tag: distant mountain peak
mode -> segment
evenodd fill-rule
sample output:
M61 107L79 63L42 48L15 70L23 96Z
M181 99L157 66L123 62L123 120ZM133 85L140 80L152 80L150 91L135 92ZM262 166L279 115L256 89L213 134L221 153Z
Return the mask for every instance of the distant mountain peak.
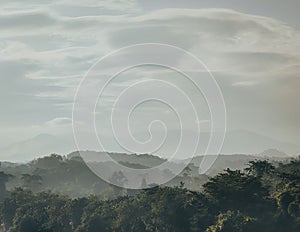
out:
M271 157L288 157L290 156L285 153L277 149L273 148L265 150L257 155L260 155L258 156Z

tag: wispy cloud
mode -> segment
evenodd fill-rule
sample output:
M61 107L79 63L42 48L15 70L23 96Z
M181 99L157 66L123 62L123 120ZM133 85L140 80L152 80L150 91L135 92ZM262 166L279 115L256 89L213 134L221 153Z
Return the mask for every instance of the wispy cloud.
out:
M96 60L115 49L133 44L149 42L164 43L178 46L191 52L203 60L216 76L228 101L229 113L233 115L231 123L238 127L246 122L257 123L260 119L251 122L251 117L241 113L246 106L240 102L240 98L248 102L247 113L259 110L265 115L278 114L273 123L285 122L278 134L282 133L285 128L291 128L295 121L286 119L292 113L300 118L300 110L296 107L288 107L289 102L295 103L300 97L298 80L300 61L300 33L295 29L277 20L271 18L247 14L227 9L164 9L146 13L136 1L98 1L94 0L74 2L70 0L45 2L30 0L25 4L20 1L4 0L0 12L0 65L2 82L0 88L6 99L1 101L1 113L7 119L5 123L12 124L17 120L26 121L29 125L35 119L41 124L54 118L70 117L70 107L66 108L60 106L70 106L80 79ZM125 80L114 84L108 95L116 95L120 88L126 88L134 78L151 77L140 73L140 75L124 76ZM171 74L159 70L157 75L168 76ZM278 91L284 91L283 95L277 95ZM283 109L287 112L276 114ZM269 130L270 125L261 130ZM107 97L108 104L112 99ZM238 126L235 121L239 121Z

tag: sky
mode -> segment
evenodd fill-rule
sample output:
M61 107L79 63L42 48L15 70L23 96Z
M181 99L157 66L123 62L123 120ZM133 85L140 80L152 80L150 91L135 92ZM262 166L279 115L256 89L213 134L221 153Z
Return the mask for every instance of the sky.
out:
M300 38L299 1L293 0L282 1L278 0L253 1L225 0L200 1L192 0L183 1L109 0L105 1L87 0L56 0L48 1L28 0L25 5L22 0L1 0L0 19L0 119L0 148L43 134L49 134L59 137L72 137L72 109L75 95L79 84L86 72L102 57L122 47L144 43L159 43L172 45L188 51L203 61L215 78L223 94L227 113L227 130L247 130L281 141L299 145L300 137L300 109L299 105L300 95ZM149 79L172 80L177 86L188 91L188 95L198 101L201 116L200 121L205 124L209 116L203 97L194 95L194 89L181 80L179 73L159 67L146 67L127 71L114 81L106 91L105 105L99 105L96 111L99 115L96 128L105 136L109 135L108 117L105 113L107 109L112 108L112 103L122 91L136 81ZM169 130L177 130L174 115L168 121L165 114L169 110L158 104L144 104L136 113L138 120L134 120L132 127L133 134L139 134L157 116L170 122ZM158 91L160 87L143 86L141 91Z

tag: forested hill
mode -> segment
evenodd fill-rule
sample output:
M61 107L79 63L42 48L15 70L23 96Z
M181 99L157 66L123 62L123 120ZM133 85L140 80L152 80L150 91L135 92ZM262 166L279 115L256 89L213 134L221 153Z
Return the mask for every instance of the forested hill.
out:
M105 199L112 199L125 194L131 190L116 188L106 183L92 172L87 165L77 153L73 153L66 157L54 154L34 160L26 164L2 163L0 168L0 172L6 173L9 177L6 182L6 189L10 191L17 187L33 191L34 193L50 190L56 193L70 196L71 197L80 197L92 195L100 195ZM112 157L125 166L133 168L148 168L159 164L166 161L158 157L149 155L135 155L117 154L113 153ZM192 170L182 173L170 182L165 184L169 186L176 186L185 181L187 187L194 190L199 190L202 184L204 184L208 179L206 175L199 175L195 167L191 166L197 175L192 174ZM112 181L118 181L121 186L126 184L126 176L121 172L111 169L114 167L111 161L93 162L97 167L110 172ZM163 175L168 175L169 173L162 170L157 170ZM146 183L146 179L141 185L148 185L156 183Z
M208 180L201 191L192 191L185 188L182 184L178 187L156 187L133 194L126 194L113 200L105 200L100 196L93 196L81 198L71 198L49 192L32 193L31 191L18 188L1 195L0 216L2 231L19 232L66 232L131 231L135 232L146 231L187 232L191 231L204 232L246 232L258 231L271 232L300 231L300 159L283 164L279 162L276 166L266 161L251 161L245 170L232 170L228 169ZM12 177L1 171L1 188L4 189L3 183Z
M53 192L66 195L73 197L79 197L88 196L92 194L103 196L104 199L111 199L124 194L124 191L114 188L103 181L91 171L82 159L80 155L84 155L87 162L110 174L112 178L118 179L121 186L126 184L126 174L122 173L114 169L115 167L112 162L107 159L107 156L99 152L86 151L84 152L75 152L71 153L65 157L55 154L37 159L25 164L21 164L2 162L0 167L0 171L4 172L10 175L6 184L7 190L13 190L16 186L36 192L50 190ZM247 167L247 163L252 160L259 160L265 157L245 155L220 155L207 174L203 175L199 175L199 165L203 157L199 156L194 158L186 169L178 176L165 185L167 186L177 186L183 181L186 187L191 190L197 191L201 190L202 185L207 182L209 176L213 176L227 168L234 170ZM134 154L109 153L112 159L126 166L137 169L143 169L157 166L166 160L156 156L144 154L140 155ZM170 175L170 171L157 168L157 172L161 175ZM171 164L177 167L184 165L180 160ZM285 158L273 158L271 162L276 162L283 161ZM148 185L156 183L146 183L147 179L140 185Z
M108 153L92 151L77 151L71 153L67 155L67 158L70 159L76 157L84 157L85 162L105 162L109 161L109 160L107 156L109 156L114 160L118 162L127 163L132 163L141 165L147 167L154 167L159 165L166 161L166 159L161 158L157 156L146 154L134 154L116 153L108 152Z
M114 169L113 162L109 161L105 155L100 152L85 151L87 152L73 152L66 156L67 157L54 154L37 159L25 164L21 164L2 162L0 167L0 171L4 172L10 175L6 183L7 190L13 190L16 186L36 192L50 190L56 193L77 197L89 196L90 194L101 195L105 199L111 199L124 194L124 191L114 188L102 180L91 171L82 159L80 155L84 155L86 161L90 164L110 173L112 178L117 178L121 186L126 184L126 175ZM246 168L249 161L254 160L263 160L264 157L245 155L220 155L207 174L203 175L199 175L199 165L204 157L200 156L194 158L186 169L178 176L165 185L170 187L177 186L183 181L186 187L191 190L197 191L201 190L202 185L207 182L209 176L213 176L227 168L234 170ZM166 160L156 156L144 154L140 155L134 154L109 153L112 159L126 166L137 169L143 169L157 166ZM275 164L281 161L287 162L284 157L269 158ZM170 171L166 170L160 170L158 167L157 171L162 175L170 175ZM184 165L180 160L171 164L177 167ZM141 185L148 185L156 183L148 183L146 179Z

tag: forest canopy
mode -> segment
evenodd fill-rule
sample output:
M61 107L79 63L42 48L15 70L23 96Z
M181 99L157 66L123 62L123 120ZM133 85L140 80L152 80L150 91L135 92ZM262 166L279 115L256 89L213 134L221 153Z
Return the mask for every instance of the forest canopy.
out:
M300 160L293 160L287 163L273 164L266 161L253 161L248 163L248 167L243 170L233 170L227 169L207 181L200 192L187 189L183 183L179 186L172 187L164 186L158 186L136 192L127 191L125 195L123 189L118 189L124 194L113 199L104 199L99 195L91 195L87 197L72 197L45 191L33 193L28 186L34 183L38 184L41 180L37 176L24 175L23 180L28 184L27 188L16 188L4 194L2 188L0 213L1 227L2 231L18 231L27 232L42 231L61 232L132 231L184 231L223 232L228 231L232 232L239 231L300 231ZM1 187L11 176L1 171L0 177Z

